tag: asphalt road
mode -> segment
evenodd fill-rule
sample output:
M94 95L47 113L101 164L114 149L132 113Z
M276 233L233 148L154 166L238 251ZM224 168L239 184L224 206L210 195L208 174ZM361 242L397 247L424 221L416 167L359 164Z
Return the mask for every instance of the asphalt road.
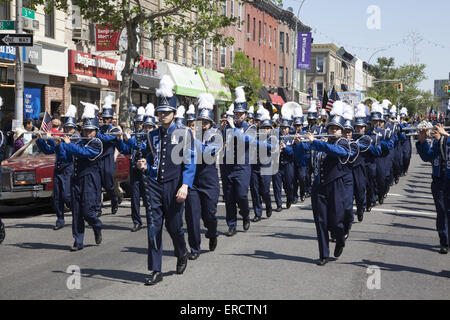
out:
M176 260L169 234L164 230L163 282L150 288L142 284L147 274L147 234L145 229L131 234L130 202L125 200L121 205L117 215L111 215L107 206L101 219L104 225L102 245L96 247L92 230L87 228L84 250L75 253L68 251L72 243L70 213L66 213L66 227L58 231L52 230L56 217L46 208L17 208L13 210L1 208L1 216L6 226L7 237L0 247L0 299L190 299L199 300L218 299L247 300L270 299L277 300L310 299L447 299L450 295L450 254L439 255L439 242L435 224L436 216L430 190L431 166L423 163L414 153L410 169L406 177L401 178L400 183L392 187L385 203L366 214L363 223L354 223L343 254L338 260L334 258L324 267L317 267L318 247L309 199L258 223L252 223L248 232L243 232L242 220L238 220L238 234L231 238L220 235L216 252L208 252L208 240L202 236L203 252L198 260L190 261L183 276L175 274ZM80 289L69 289L67 283L74 283L67 267L77 265L81 269ZM224 204L218 203L219 232L226 232Z

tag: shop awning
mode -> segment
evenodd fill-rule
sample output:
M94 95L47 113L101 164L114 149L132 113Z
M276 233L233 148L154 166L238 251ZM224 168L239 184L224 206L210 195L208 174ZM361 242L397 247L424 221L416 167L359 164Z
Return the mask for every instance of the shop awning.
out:
M282 97L278 95L274 94L270 94L270 98L271 98L273 104L276 105L280 106L284 105L285 102L284 101Z
M169 74L173 80L175 84L174 89L176 94L179 95L193 97L198 97L199 94L207 92L198 70L196 70L182 66L166 62L158 64L163 67L165 72L160 74Z
M261 86L259 90L258 97L258 98L267 101L265 102L270 102L272 101L270 95L265 86Z
M148 76L140 75L135 73L132 77L133 83L133 88L138 89L148 90L158 88L159 86L160 78Z
M215 97L216 101L231 101L232 99L231 93L228 87L227 87L222 84L222 80L225 76L223 74L215 71L203 68L198 68L199 71L204 84L208 92L212 94Z

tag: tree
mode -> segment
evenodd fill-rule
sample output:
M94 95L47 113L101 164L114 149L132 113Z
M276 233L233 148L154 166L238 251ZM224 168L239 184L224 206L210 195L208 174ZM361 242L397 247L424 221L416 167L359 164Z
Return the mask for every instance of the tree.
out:
M368 95L375 98L380 101L386 98L398 107L407 107L409 115L413 115L417 112L421 112L425 110L427 105L432 105L433 103L431 92L427 92L419 89L418 84L426 79L425 72L426 65L422 64L418 65L403 65L399 67L395 67L395 62L394 58L380 57L377 61L377 65L370 66L369 72L375 79L376 83L368 91ZM399 83L403 83L403 91L398 93L395 89L395 85Z
M122 80L120 88L120 103L119 112L120 122L129 120L127 111L131 101L132 78L136 62L140 56L137 50L138 39L148 38L153 41L164 39L166 45L168 37L172 36L176 39L185 39L191 43L197 40L209 39L216 45L231 45L235 41L230 37L225 37L220 33L220 29L232 25L237 18L229 18L222 14L222 5L226 0L213 1L209 0L165 0L158 3L164 3L152 9L144 7L140 0L73 0L74 4L80 7L81 16L93 22L114 27L115 31L119 31L125 28L128 36L128 45L126 51L125 65L122 74ZM70 0L30 0L32 6L43 5L46 10L58 9L67 12L70 5Z
M249 106L252 105L256 105L258 98L259 90L263 83L259 77L259 70L252 68L250 59L246 56L244 52L236 52L231 68L224 68L224 78L222 79L223 85L226 85L230 90L232 92L233 100L235 99L235 88L239 86L245 86L246 98Z

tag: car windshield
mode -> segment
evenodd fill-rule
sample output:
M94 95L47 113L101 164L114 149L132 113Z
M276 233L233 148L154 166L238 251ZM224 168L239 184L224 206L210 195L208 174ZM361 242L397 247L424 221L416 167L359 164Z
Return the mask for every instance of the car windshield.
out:
M44 153L40 151L37 145L36 144L35 140L30 140L32 141L27 142L24 146L15 152L9 159L20 158L31 156L44 155Z

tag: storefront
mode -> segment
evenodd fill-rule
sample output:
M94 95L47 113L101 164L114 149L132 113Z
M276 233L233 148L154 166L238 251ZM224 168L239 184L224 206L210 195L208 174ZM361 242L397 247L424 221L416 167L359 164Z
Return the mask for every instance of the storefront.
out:
M223 74L209 69L201 68L197 68L199 72L207 92L212 93L215 99L214 113L216 118L215 120L218 121L221 112L225 112L228 108L229 104L231 103L232 99L231 93L228 87L227 87L222 84Z
M132 82L132 103L137 106L145 106L150 102L156 105L157 99L155 93L159 85L160 77L158 65L157 61L140 56L139 60L136 64L133 75Z
M104 99L107 95L112 95L117 104L119 93L119 81L117 81L117 73L116 68L119 61L73 50L69 50L68 57L68 63L69 71L68 82L70 85L71 104L74 104L78 110L78 117L81 117L84 108L80 102L88 102L97 105L100 109ZM114 112L118 113L118 106Z

